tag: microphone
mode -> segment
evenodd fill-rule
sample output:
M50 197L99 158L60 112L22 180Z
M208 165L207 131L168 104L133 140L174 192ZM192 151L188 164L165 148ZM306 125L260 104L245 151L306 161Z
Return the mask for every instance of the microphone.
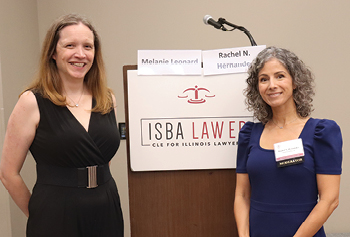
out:
M203 20L205 24L214 26L217 29L221 29L222 25L222 24L219 23L212 18L213 17L209 15L205 15L203 19Z
M227 21L223 18L219 18L218 21L213 20L211 16L209 15L205 15L203 19L203 20L205 24L214 26L216 29L220 29L223 31L232 31L236 29L237 29L244 32L248 37L250 41L252 46L257 46L256 42L255 41L250 33L247 29L242 26L239 26L231 23ZM227 30L224 25L225 24L229 26L233 28L231 29Z

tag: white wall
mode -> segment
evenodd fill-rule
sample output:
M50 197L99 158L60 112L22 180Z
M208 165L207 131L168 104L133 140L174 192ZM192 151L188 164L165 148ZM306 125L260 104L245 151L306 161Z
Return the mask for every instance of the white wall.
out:
M38 46L25 48L29 42L34 45L37 29L39 33L38 43L42 41L47 29L53 20L62 14L74 12L84 14L92 20L102 39L103 50L107 68L109 83L116 95L118 106L118 121L125 122L122 75L122 66L137 64L137 49L198 49L202 50L248 46L249 41L245 34L239 31L227 32L218 31L212 27L204 25L202 19L208 13L216 19L222 17L235 24L244 26L250 31L258 44L274 45L291 49L309 65L315 74L317 87L313 117L335 119L342 128L344 143L344 157L340 205L325 225L327 232L350 232L349 220L350 205L348 201L350 196L350 163L347 158L350 149L347 143L350 137L350 125L346 122L350 114L347 102L350 98L347 89L350 85L346 71L349 60L350 48L347 44L350 38L350 1L308 0L300 0L288 1L284 0L246 1L225 0L217 1L185 0L170 1L160 0L141 1L95 0L65 0L55 1L49 0L23 1L19 5L18 0L12 1L0 0L1 7L0 13L6 13L11 20L0 16L1 36L3 27L2 21L15 26L17 32L20 37L13 36L0 39L0 49L4 49L4 43L14 49L21 47L20 52L12 52L17 55L25 53L26 61L19 55L20 60L3 62L3 81L8 80L3 85L4 90L11 99L5 101L7 109L13 108L18 93L35 68L38 54ZM126 152L126 143L122 141L121 146L112 164L112 171L119 188L126 225L126 236L130 236L129 227L128 192ZM24 171L31 183L35 174L34 169L28 165ZM13 230L26 228L22 221L16 221L12 218ZM10 71L20 66L21 71L12 76ZM12 206L11 216L21 216ZM9 111L5 111L5 119L9 117ZM21 21L21 15L25 16L27 20ZM27 38L30 31L33 35ZM4 29L10 34L10 29ZM9 49L5 55L10 55Z
M4 187L4 186L0 185L0 210L2 210L2 215L0 216L4 219L0 223L0 228L5 236L11 236L11 230L10 201L9 194L8 196L7 191ZM0 143L3 144L4 140L5 130L5 120L3 102L2 82L1 63L1 54L0 56ZM1 144L0 147L0 152L2 152L2 146Z
M0 0L0 50L1 64L2 94L0 94L0 100L3 99L3 117L0 117L0 123L6 124L9 116L18 98L19 94L32 79L35 72L38 61L39 49L39 40L37 18L37 8L35 0L10 0ZM17 207L9 196L4 187L0 183L0 208L0 235L5 237L16 236L21 237L25 236L26 217ZM21 173L29 187L31 188L35 180L35 165L31 156L25 163ZM2 151L3 139L3 135L1 131L1 142L0 147ZM7 207L2 207L6 203Z

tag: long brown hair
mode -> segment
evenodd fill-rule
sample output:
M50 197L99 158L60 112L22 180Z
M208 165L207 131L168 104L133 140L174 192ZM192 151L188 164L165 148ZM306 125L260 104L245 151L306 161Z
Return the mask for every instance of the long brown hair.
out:
M55 53L58 40L60 36L60 32L64 27L81 23L88 27L93 32L95 53L94 60L91 68L85 76L84 81L87 87L91 92L96 104L92 110L94 112L99 112L103 114L110 112L113 107L113 102L111 94L113 92L107 86L105 67L102 55L101 45L99 37L96 31L90 22L84 17L77 14L67 14L69 15L64 15L59 18L52 24L47 33L43 43L39 65L39 70L35 79L25 91L30 90L38 92L45 98L47 98L55 104L59 106L66 106L67 102L66 97L62 95L62 84L55 61L52 57Z

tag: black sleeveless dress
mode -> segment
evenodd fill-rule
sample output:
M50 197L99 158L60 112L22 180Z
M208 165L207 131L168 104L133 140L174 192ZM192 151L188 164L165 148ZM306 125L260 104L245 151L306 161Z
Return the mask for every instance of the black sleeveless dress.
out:
M35 184L29 204L29 217L27 225L27 237L123 237L123 219L117 187L113 178L109 178L105 183L95 188L70 187L38 183ZM57 106L37 93L35 93L40 113L40 121L30 150L38 166L41 165L55 167L79 168L97 165L107 165L115 154L120 144L120 139L114 111L104 115L97 113L91 113L88 131L81 125L68 108ZM93 99L93 107L95 102Z

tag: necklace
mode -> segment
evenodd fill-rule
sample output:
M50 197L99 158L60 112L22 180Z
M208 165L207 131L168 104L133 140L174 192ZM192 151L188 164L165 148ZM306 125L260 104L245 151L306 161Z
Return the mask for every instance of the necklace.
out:
M271 119L274 124L280 129L282 129L287 125L293 123L295 121L297 121L295 120L299 117L296 117L295 119L290 122L285 124L286 125L280 126L276 123L275 123L273 119Z
M72 98L68 96L68 93L67 96L71 101L72 101L74 105L70 107L78 107L79 105L79 103L84 92L84 86L83 89L78 101L77 102L76 104L75 102Z

